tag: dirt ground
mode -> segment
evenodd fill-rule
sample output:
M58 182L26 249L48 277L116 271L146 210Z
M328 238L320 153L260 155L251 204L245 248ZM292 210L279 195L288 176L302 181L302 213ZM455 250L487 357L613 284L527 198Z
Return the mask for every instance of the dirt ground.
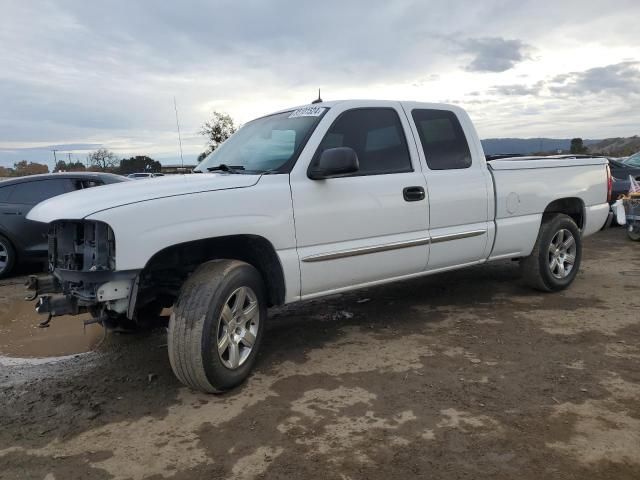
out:
M519 282L517 263L503 262L300 304L271 312L267 334L255 372L244 386L221 396L199 394L182 387L173 377L166 355L166 333L161 330L145 336L110 335L92 352L56 361L15 361L0 356L0 479L263 479L388 479L392 478L469 479L640 479L640 245L627 240L623 230L615 228L586 240L582 270L572 287L558 294L541 294L528 289ZM0 317L5 319L23 293L15 278L0 285Z

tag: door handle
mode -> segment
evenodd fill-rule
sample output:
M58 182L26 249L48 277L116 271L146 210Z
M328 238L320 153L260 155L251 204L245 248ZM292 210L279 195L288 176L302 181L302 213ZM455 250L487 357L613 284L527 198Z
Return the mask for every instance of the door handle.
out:
M403 188L403 196L404 200L408 202L417 201L421 201L425 199L425 191L423 187L419 186L412 186Z

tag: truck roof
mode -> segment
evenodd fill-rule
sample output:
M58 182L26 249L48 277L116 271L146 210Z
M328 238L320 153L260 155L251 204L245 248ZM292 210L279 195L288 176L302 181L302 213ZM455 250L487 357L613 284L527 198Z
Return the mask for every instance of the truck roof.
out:
M282 113L303 108L314 107L322 107L329 108L347 103L357 103L360 107L363 104L371 104L371 106L383 106L387 104L391 105L400 103L401 104L405 104L410 103L414 106L420 106L425 108L457 111L463 109L455 105L443 103L419 102L408 100L395 100L373 99L342 99L340 100L325 101L311 104L300 105L282 109L266 115Z

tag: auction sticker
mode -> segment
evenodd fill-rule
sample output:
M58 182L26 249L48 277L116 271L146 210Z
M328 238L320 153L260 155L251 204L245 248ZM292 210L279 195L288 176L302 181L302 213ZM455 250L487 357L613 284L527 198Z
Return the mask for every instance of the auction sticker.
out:
M291 113L288 118L307 117L317 117L321 115L326 108L322 107L309 106L302 108L296 110Z

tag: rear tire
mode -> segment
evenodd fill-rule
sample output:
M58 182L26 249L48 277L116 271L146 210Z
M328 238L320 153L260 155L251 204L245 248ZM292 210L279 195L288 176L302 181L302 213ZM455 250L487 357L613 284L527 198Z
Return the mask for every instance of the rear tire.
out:
M531 287L545 292L558 291L566 288L572 283L576 276L580 266L582 254L582 243L579 229L571 217L564 214L559 214L552 216L544 217L539 232L534 248L530 255L520 261L521 272L525 282Z
M15 265L16 259L16 253L14 248L10 241L4 236L0 235L0 278L5 278L12 272Z
M202 264L187 280L182 288L169 322L168 339L168 350L170 363L175 374L182 383L194 389L210 393L218 393L237 386L247 378L255 362L262 338L267 313L265 289L261 275L252 265L236 260L214 260Z

